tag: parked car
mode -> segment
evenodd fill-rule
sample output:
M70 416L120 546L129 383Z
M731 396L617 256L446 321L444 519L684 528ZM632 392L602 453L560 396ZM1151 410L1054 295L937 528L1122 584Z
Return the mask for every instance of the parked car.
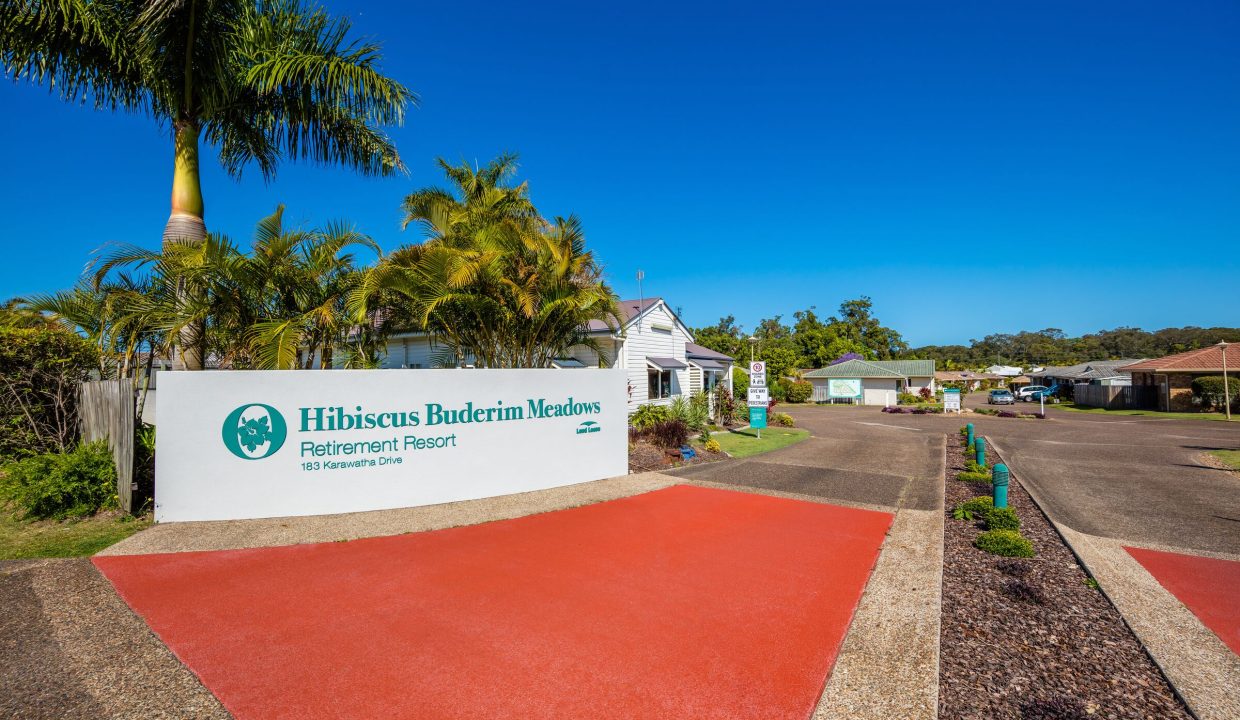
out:
M1023 401L1030 402L1037 399L1037 394L1045 391L1049 389L1048 387L1040 385L1028 385L1021 388L1017 391L1017 397Z
M987 402L989 404L999 405L1004 404L1015 404L1015 398L1009 390L1005 389L996 389L990 391Z

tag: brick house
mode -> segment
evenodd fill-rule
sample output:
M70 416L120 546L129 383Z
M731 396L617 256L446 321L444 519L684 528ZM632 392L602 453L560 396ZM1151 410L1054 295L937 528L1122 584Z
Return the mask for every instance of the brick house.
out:
M1179 411L1195 409L1191 387L1192 381L1198 377L1223 375L1223 349L1215 345L1207 347L1127 365L1122 369L1126 373L1131 373L1133 386L1153 386L1157 388L1158 409L1162 411ZM1240 355L1233 351L1233 356Z

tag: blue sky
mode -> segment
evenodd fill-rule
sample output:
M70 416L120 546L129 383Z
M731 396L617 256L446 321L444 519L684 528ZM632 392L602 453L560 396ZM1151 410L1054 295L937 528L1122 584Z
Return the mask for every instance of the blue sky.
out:
M485 161L505 149L518 152L535 201L546 215L578 213L619 294L636 296L635 270L645 270L644 294L665 296L696 327L732 313L749 329L761 318L812 306L829 315L843 299L871 295L879 317L913 344L964 342L988 333L1057 327L1074 334L1117 326L1240 325L1240 42L1240 4L1233 2L827 2L787 5L772 3L389 3L332 1L326 5L385 43L386 69L422 96L404 127L392 131L411 176L365 180L343 169L287 164L269 185L255 171L233 183L212 160L203 162L208 226L246 240L254 222L283 201L289 218L308 225L348 218L390 250L417 237L399 230L398 202L412 188L439 183L434 157ZM156 247L169 208L170 138L146 118L113 115L64 104L40 89L3 82L0 86L0 230L8 262L0 266L0 297L69 286L98 246L119 239Z

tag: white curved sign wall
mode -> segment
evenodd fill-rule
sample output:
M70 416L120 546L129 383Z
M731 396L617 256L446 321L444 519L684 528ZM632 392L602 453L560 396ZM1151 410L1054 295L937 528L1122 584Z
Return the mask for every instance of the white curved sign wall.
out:
M415 506L525 492L622 475L628 471L625 371L613 369L550 370L385 370L162 372L157 400L155 518L159 521L212 520L323 514Z

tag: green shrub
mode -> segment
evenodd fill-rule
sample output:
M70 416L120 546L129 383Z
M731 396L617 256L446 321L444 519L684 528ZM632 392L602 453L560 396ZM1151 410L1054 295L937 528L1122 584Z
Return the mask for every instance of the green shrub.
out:
M629 421L630 425L640 431L648 430L656 424L661 422L665 422L672 419L671 411L665 406L648 404L641 406L634 412Z
M1034 557L1034 552L1032 543L1015 530L997 529L981 533L974 542L975 547L989 553L1006 557Z
M976 448L974 443L968 443L966 449L966 454L970 456L974 456L976 452Z
M769 386L769 393L771 398L779 402L787 402L787 387L783 380L777 379Z
M989 496L978 496L959 504L953 510L952 515L954 519L961 520L972 520L983 515L989 510L993 508L993 499Z
M709 421L708 410L705 403L683 396L675 396L668 408L668 419L683 421L692 431L700 431L704 429ZM705 394L699 393L703 398Z
M992 507L982 515L987 530L1020 530L1020 522L1019 518L1013 509L1009 507L999 508Z
M23 513L25 518L58 519L88 516L117 506L116 485L117 480L112 456L104 441L81 445L69 452L38 455L6 465L0 478L0 498L17 506Z
M792 382L788 388L787 397L786 401L790 403L801 403L808 402L812 396L813 392L813 384L808 381L801 380Z
M992 480L992 475L988 472L975 472L965 471L957 474L957 479L962 482L981 483L990 483Z
M989 467L976 462L976 460L968 460L966 463L966 471L976 473L982 473L989 474L992 472Z
M972 412L979 414L995 416L999 415L1000 411L996 409L990 408L975 408Z
M78 418L77 411L78 383L90 379L90 372L98 367L99 353L91 343L70 331L55 329L27 329L0 326L0 462L51 452L62 452L72 447L77 438Z
M733 388L733 394L738 397L743 397L747 396L749 384L749 377L747 372L738 366L733 366L732 370Z
M918 395L901 391L897 396L897 404L902 405L914 405L923 401Z
M778 425L786 427L791 427L795 426L795 420L790 414L777 412L771 414L771 422Z
M1199 377L1192 381L1191 386L1193 395L1201 399L1202 408L1224 408L1225 396L1224 378L1220 375ZM1230 390L1231 401L1234 405L1240 398L1240 380L1229 376L1227 389Z

